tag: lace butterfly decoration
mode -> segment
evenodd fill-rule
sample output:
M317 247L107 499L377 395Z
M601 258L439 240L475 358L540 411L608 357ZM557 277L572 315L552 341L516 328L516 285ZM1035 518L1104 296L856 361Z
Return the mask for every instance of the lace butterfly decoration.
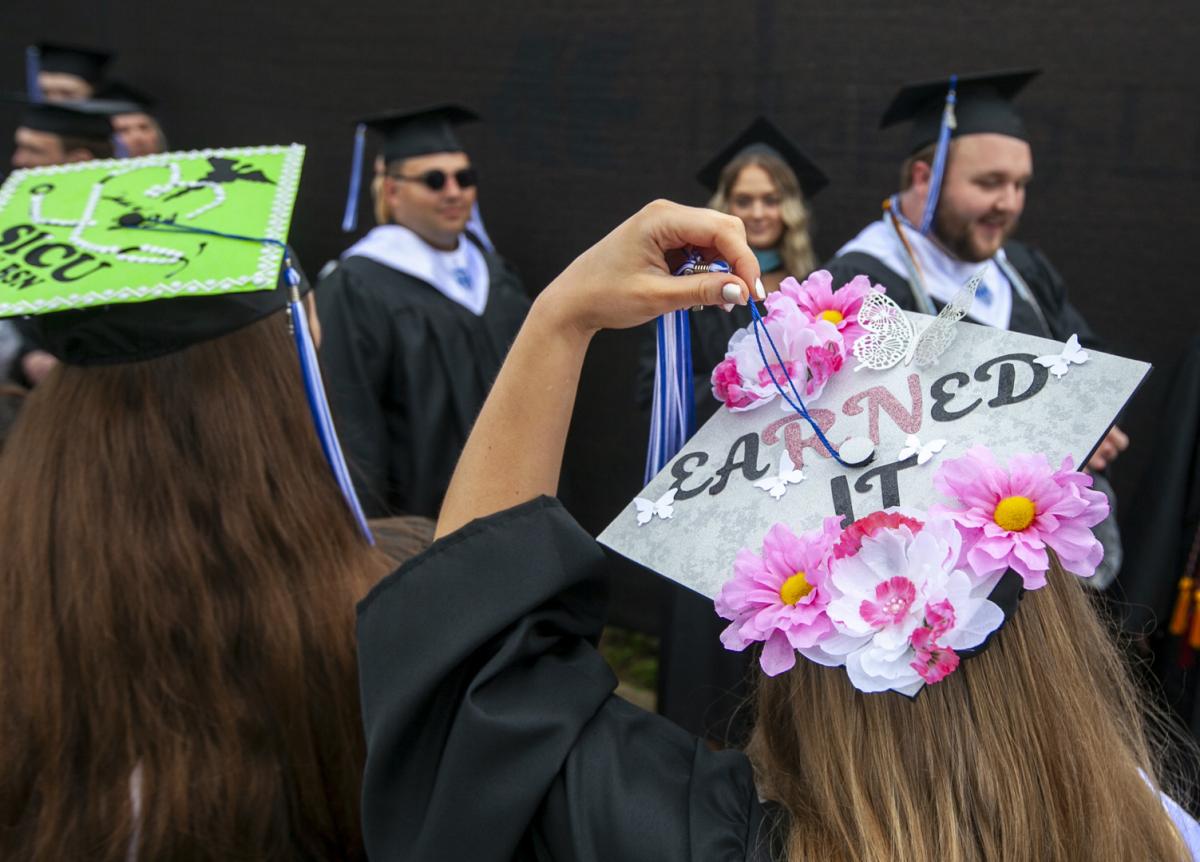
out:
M936 363L955 339L955 326L968 312L986 270L982 270L971 278L918 336L911 321L897 304L883 293L871 292L864 298L858 314L859 324L867 331L854 343L853 352L859 363L854 369L887 370L901 363L907 365L914 361L921 367L928 367Z

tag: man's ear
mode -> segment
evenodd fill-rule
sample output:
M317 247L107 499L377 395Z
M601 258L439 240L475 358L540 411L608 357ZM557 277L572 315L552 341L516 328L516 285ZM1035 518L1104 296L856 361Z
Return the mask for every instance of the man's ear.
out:
M911 188L923 193L928 191L932 170L931 162L919 160L912 163L911 172Z

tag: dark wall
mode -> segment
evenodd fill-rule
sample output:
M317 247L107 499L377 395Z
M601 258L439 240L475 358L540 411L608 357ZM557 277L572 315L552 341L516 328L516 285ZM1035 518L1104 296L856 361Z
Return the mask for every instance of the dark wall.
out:
M309 148L292 237L310 272L349 243L339 231L354 116L388 107L454 98L478 108L489 121L463 135L484 176L480 200L491 235L536 292L579 252L640 205L658 195L698 204L704 197L690 174L757 112L768 112L826 169L833 183L816 201L818 248L828 254L878 213L879 202L895 185L903 132L878 133L876 120L899 82L957 71L1036 65L1046 70L1021 100L1033 138L1036 174L1020 236L1042 247L1067 278L1075 301L1118 353L1152 361L1160 370L1132 405L1126 424L1134 443L1114 476L1121 491L1132 489L1158 433L1155 412L1166 370L1200 322L1189 252L1200 237L1200 78L1193 55L1200 40L1200 5L1176 0L1147 5L1111 2L963 4L960 12L937 0L909 2L665 2L487 3L452 0L428 4L305 0L284 4L202 0L188 4L17 0L0 32L0 88L20 89L23 45L39 37L108 44L121 53L115 71L161 96L164 123L176 148L303 141ZM575 511L588 528L600 529L639 487L646 428L629 405L637 333L607 333L598 339L589 358L569 451Z

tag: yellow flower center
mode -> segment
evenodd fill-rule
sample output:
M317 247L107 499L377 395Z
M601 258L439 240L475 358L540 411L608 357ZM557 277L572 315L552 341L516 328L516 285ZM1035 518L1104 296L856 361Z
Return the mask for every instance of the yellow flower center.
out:
M779 592L782 601L789 605L794 605L802 598L811 593L814 588L807 580L804 572L796 572L793 576L789 577L782 585Z
M994 510L993 517L994 522L1005 530L1017 532L1025 530L1033 521L1037 513L1034 503L1024 496L1010 496L999 501Z
M843 314L836 310L832 309L828 309L821 312L818 316L821 319L836 325L843 322L844 318Z

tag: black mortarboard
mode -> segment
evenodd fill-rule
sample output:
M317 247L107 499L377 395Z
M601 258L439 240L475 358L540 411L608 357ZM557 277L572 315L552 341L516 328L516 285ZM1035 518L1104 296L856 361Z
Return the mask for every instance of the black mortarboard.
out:
M108 140L112 135L111 118L113 112L111 103L86 102L29 103L21 98L25 106L17 126L50 133L94 140Z
M1013 98L1042 70L1036 69L1022 69L958 76L953 136L983 133L996 133L1027 140L1027 135L1020 117L1012 103ZM886 128L902 122L912 122L908 152L912 153L938 140L950 79L942 79L906 85L898 92L881 119L880 128Z
M156 100L150 95L122 81L109 81L96 91L95 97L97 100L114 102L129 106L132 109L123 113L151 113L156 104Z
M453 104L443 104L412 110L393 110L363 118L360 122L381 135L383 139L381 153L387 163L414 156L443 152L460 152L463 148L454 131L454 126L480 119L476 113L462 106Z
M40 70L74 75L94 85L102 79L104 69L113 57L111 52L79 46L69 46L45 42L38 44Z
M744 152L758 150L772 154L784 161L795 173L805 198L811 198L828 184L827 177L797 146L792 140L767 119L760 116L755 120L696 174L697 180L712 192L716 192L722 171L729 162Z

